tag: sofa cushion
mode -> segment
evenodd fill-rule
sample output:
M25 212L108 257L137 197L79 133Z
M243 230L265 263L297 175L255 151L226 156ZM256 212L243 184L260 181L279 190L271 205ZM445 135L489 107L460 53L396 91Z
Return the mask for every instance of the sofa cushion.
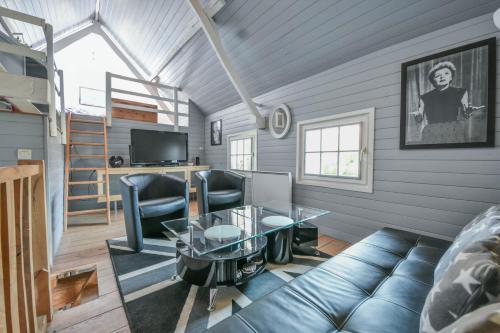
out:
M440 330L451 324L458 318L488 303L500 300L500 237L492 237L491 239L473 243L457 255L450 266L445 272L443 276L433 287L427 297L421 317L421 333L428 333Z
M419 329L420 312L425 301L425 297L431 288L432 275L440 254L444 253L449 242L425 237L408 232L391 229L382 229L359 242L317 267L295 279L280 289L251 304L234 315L211 328L210 332L311 332L319 333L334 332L352 333L399 332L417 333ZM414 252L413 259L407 259Z
M170 197L154 199L139 201L139 210L142 218L147 218L156 217L169 214L180 210L185 208L186 203L184 197L178 196Z
M237 201L240 200L242 194L240 190L228 189L230 190L225 190L209 191L208 194L208 201L210 205L222 205L232 203Z
M440 260L440 261L435 270L434 281L436 283L442 278L445 272L454 260L455 257L466 247L473 243L487 239L491 236L494 228L500 228L500 206L493 206L479 215L466 225L456 238L453 243Z

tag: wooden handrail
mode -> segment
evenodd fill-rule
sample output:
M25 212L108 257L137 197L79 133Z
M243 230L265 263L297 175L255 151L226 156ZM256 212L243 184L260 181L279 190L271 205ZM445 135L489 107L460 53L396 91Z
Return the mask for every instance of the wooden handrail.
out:
M50 272L48 256L46 199L45 194L45 172L44 161L19 161L19 165L0 168L0 332L36 332L43 331L46 321L52 320L52 302L50 284Z
M4 167L0 167L0 183L6 183L6 182L37 175L40 171L38 170L40 169L38 165L24 165L22 166Z

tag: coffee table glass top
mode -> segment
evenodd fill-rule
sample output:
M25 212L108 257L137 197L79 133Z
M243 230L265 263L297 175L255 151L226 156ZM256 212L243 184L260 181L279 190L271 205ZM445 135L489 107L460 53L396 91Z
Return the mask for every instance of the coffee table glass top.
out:
M302 205L278 202L270 202L264 205L248 205L185 218L162 222L163 226L199 255L203 255L228 248L232 248L245 241L277 231L282 230L329 213L329 211L308 207Z

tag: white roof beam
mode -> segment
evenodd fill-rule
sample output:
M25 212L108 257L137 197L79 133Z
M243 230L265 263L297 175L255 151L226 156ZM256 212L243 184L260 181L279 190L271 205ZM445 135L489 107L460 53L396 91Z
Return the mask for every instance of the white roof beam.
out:
M100 18L100 0L96 0L95 5L94 20L95 22L99 22Z
M14 38L12 31L7 23L4 18L0 16L0 24L4 30L6 34L10 36L12 38Z
M57 52L67 47L75 42L91 33L95 33L98 28L92 21L88 21L70 30L65 32L57 35L54 39L54 52ZM43 41L34 45L33 49L40 51L45 51L47 43Z
M261 115L239 76L231 62L223 45L217 30L213 21L204 10L198 0L186 0L189 4L197 16L204 31L222 66L225 70L230 80L249 110L256 118L256 123L258 128L265 128L265 118Z
M16 11L3 7L0 7L0 16L6 17L27 23L28 23L39 26L43 28L45 27L45 20L41 18Z
M167 66L177 54L184 46L201 28L198 18L194 17L189 23L188 28L184 32L182 36L178 39L177 43L170 48L162 62L149 78L151 80L153 80L159 76L160 74ZM205 10L210 17L213 17L225 6L226 2L225 0L210 0L205 8Z

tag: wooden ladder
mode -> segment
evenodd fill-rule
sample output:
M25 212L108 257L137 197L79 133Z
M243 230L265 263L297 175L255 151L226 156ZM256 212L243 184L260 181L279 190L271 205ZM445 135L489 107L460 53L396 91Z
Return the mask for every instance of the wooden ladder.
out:
M67 230L68 224L68 216L74 216L101 213L105 213L107 225L111 223L110 212L109 177L108 168L108 157L107 135L106 118L103 117L98 120L92 120L73 118L69 112L67 122L67 137L65 165L65 190L64 213L64 230ZM99 199L104 197L106 201L106 208L93 209L73 211L68 211L69 201L95 199ZM105 195L96 194L80 195L74 196L69 194L70 187L82 185L97 185L105 183ZM92 171L98 171L103 170L105 176L103 181L94 180L82 181L74 181L70 178L73 172ZM95 159L104 161L104 166L100 167L72 167L72 158L89 159ZM104 154L79 154L73 151L76 146L86 146L102 148ZM100 137L103 137L103 142L96 142L74 141L71 134ZM81 130L73 129L72 123L81 123L91 125L99 128L93 130Z

